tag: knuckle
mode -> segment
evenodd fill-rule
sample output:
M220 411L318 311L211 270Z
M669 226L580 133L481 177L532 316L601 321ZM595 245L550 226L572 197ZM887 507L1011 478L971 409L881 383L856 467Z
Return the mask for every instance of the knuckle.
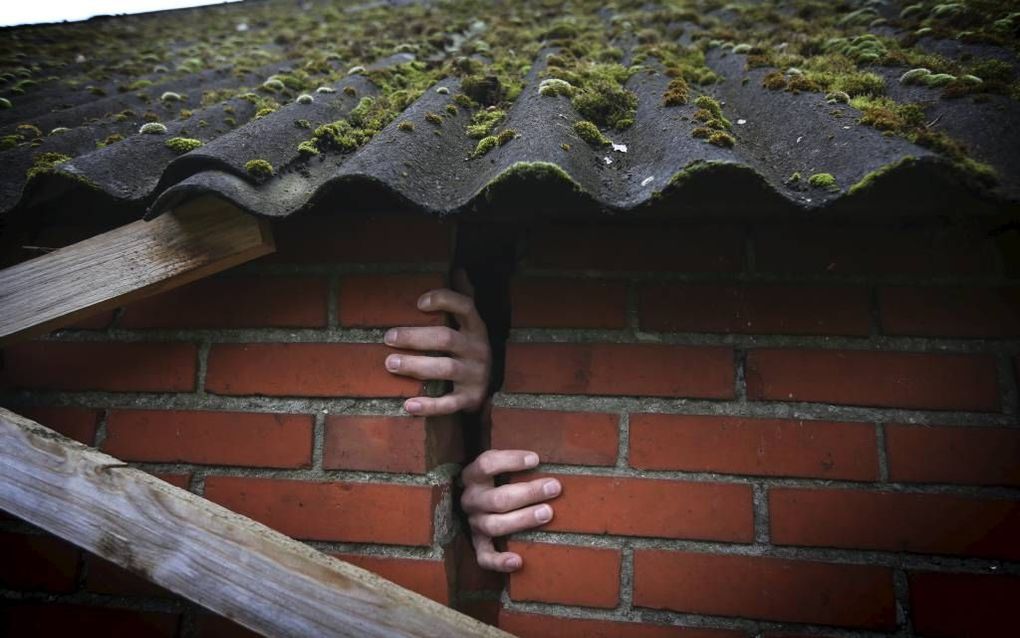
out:
M500 491L493 491L490 497L490 504L493 511L504 512L508 510L511 506L510 498L507 493Z
M453 348L456 344L457 333L452 329L448 327L441 327L436 334L436 345L438 349L449 350Z
M487 515L480 518L481 531L491 537L496 537L504 535L504 527L499 518L493 515Z

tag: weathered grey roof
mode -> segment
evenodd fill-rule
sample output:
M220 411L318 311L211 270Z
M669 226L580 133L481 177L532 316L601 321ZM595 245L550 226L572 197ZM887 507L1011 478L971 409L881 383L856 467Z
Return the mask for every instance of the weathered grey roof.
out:
M846 4L837 9L804 0L735 3L726 7L710 0L648 5L625 1L598 13L597 3L580 1L550 10L542 3L321 3L269 0L175 12L4 30L0 59L7 80L0 92L12 107L0 110L4 169L0 184L0 212L20 211L86 191L105 201L154 215L186 198L213 192L256 214L280 218L318 203L380 193L433 213L453 214L505 196L524 206L540 197L567 195L616 211L648 208L653 201L673 211L846 208L862 197L879 196L914 209L943 208L950 195L965 192L994 203L1020 200L1020 116L1014 50L1020 17L1012 3L964 2L946 18L935 2L920 2L916 10L878 1ZM621 78L622 88L637 98L631 125L595 122L612 145L586 143L573 126L582 117L569 95L541 95L545 78L572 79L574 95L602 90L593 68ZM317 128L340 120L360 121L353 111L367 97L386 104L372 124L358 127L355 141L339 146ZM507 112L486 135L507 132L483 155L465 129L487 105ZM919 61L956 73L930 84L901 82L901 75ZM496 77L502 94L490 100L461 84ZM690 96L666 106L664 95L678 76ZM993 59L1006 62L989 68L1008 77L963 79ZM721 103L721 118L710 117L695 97L704 94ZM856 87L865 73L884 79L884 88ZM271 178L245 166L263 159L274 168ZM919 104L910 114L924 121L905 124L898 108ZM159 120L166 132L140 133L147 120ZM195 141L172 150L166 141L177 137Z

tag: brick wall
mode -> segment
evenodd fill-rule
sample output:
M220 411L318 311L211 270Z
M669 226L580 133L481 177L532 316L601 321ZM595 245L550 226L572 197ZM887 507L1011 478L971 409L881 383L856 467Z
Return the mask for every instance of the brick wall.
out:
M460 418L411 418L402 411L402 398L419 394L423 384L385 372L382 336L387 326L441 324L445 318L417 312L416 299L427 289L444 285L452 254L453 226L418 217L350 221L292 220L277 227L278 253L224 274L130 305L44 338L7 348L3 353L4 405L183 487L445 604L456 604L457 567L465 553L453 511L452 482L464 455ZM0 635L110 634L196 637L244 634L237 626L202 611L139 578L7 516L0 525Z
M535 474L558 477L563 486L552 522L507 543L524 557L524 567L510 578L498 624L525 637L595 636L717 638L761 636L990 636L1016 633L1015 605L1020 596L1020 433L1017 427L1017 354L1020 350L1020 287L1006 278L994 241L954 229L765 224L759 226L533 227L511 286L512 320L503 387L494 400L492 446L537 450L544 460Z
M402 415L401 399L421 390L419 384L384 373L382 335L387 326L436 322L413 309L419 292L442 283L454 253L452 226L409 217L352 221L291 219L277 227L278 254L3 352L1 403L56 429L441 602L497 623L520 636L738 638L1008 635L1020 589L1020 431L1017 427L1020 291L991 239L953 229L802 225L542 226L526 230L467 224L457 230L467 260L489 273L483 297L494 336L511 327L505 362L498 343L491 446L533 449L544 459L537 473L557 476L564 485L551 524L507 541L526 563L510 580L477 569L457 517L453 477L479 436L458 419L415 419ZM0 634L104 632L183 638L244 635L236 626L10 517L0 520ZM499 279L510 267L485 261L521 254L504 300Z

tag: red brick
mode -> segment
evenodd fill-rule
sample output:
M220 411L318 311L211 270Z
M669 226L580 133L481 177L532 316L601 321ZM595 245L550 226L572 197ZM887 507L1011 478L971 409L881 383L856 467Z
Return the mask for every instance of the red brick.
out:
M557 463L587 465L615 465L618 452L618 415L592 412L569 412L546 410L530 410L494 407L492 411L491 447L497 449L520 449L534 451L544 463Z
M76 548L58 538L48 535L24 534L8 532L0 532L0 561L4 566L0 571L0 588L29 591L70 592L75 589L78 566L78 552Z
M639 290L639 315L642 329L650 331L765 334L840 335L866 336L870 329L870 303L868 290L862 287L686 284L648 284Z
M879 303L882 329L884 333L894 335L968 337L1007 337L1020 335L1020 287L992 288L920 287L888 287L879 290Z
M450 605L450 587L446 564L442 561L408 559L350 554L334 554L340 559L372 572L403 587L418 593L444 605Z
M349 327L430 326L446 324L445 313L426 313L417 309L417 301L426 291L446 287L443 276L437 272L428 274L370 275L350 275L340 278L338 296L338 318L340 326Z
M885 434L890 480L901 482L954 483L984 485L1020 486L1020 431L1014 428L891 425L886 427Z
M637 549L634 555L634 606L702 614L892 630L896 625L892 570L883 567L831 564L783 559Z
M112 455L125 460L147 462L169 462L287 468L309 466L311 462L313 418L308 415L294 415L200 411L122 410L114 409L109 414L103 450Z
M372 416L337 416L329 416L326 421L323 467L327 469L343 469L411 473L423 473L442 463L460 461L463 454L463 445L458 420L450 418L423 418Z
M219 344L213 346L209 355L206 389L216 394L235 395L296 396L409 397L419 395L423 382L389 373L384 366L386 355L400 351L378 344L268 343L254 344Z
M630 418L630 465L636 468L658 470L677 470L775 476L812 477L857 480L874 480L878 478L877 442L874 427L869 424L731 417L648 414L632 414Z
M181 489L188 490L191 478L191 474L185 473L157 473L152 475L161 480Z
M550 328L593 328L616 329L626 327L626 304L627 292L626 283L588 279L516 278L511 285L512 326L519 328L539 327Z
M16 413L39 423L68 437L90 446L94 443L100 411L86 408L70 407L48 407L39 407L15 408Z
M99 557L88 555L86 559L87 566L86 571L85 589L91 592L115 595L157 597L170 597L174 595L167 590L144 578Z
M554 511L554 519L541 529L554 531L746 542L753 541L752 491L749 485L667 480L551 474L541 474L559 480L562 486L562 495L551 501ZM514 481L529 480L540 477L532 473L513 476Z
M1000 403L995 360L989 355L970 355L855 351L758 349L749 351L747 358L748 397L755 400L800 401L872 406L943 410L998 411Z
M218 476L206 478L205 497L234 511L255 519L289 536L311 540L365 542L382 544L431 545L433 537L433 516L440 497L440 488L433 486L339 482L328 483Z
M0 376L0 383L20 388L74 390L175 392L194 390L197 361L197 348L191 343L133 343L33 341L7 347L4 352L4 368Z
M1015 542L1020 536L1020 501L981 499L941 494L918 494L845 490L773 489L769 493L771 539L774 544L884 550L889 551L947 554L1015 560L1020 559L1020 546Z
M242 328L265 327L325 327L327 320L327 282L322 278L252 276L205 279L128 305L119 323L120 328Z
M692 628L632 622L618 622L601 620L581 619L522 613L502 610L499 615L499 628L521 638L744 638L748 635L744 632L719 629Z
M950 638L959 637L1015 636L1017 629L1016 605L1020 598L1020 578L1015 576L970 574L930 573L910 573L909 577L910 607L914 630L925 636Z
M529 240L529 252L525 262L527 266L535 268L692 272L739 272L743 267L743 232L739 227L716 225L683 226L679 225L665 226L558 225L535 228Z
M756 230L755 265L758 272L772 273L912 275L976 275L996 272L995 258L988 244L961 239L960 233L954 232L938 235L928 230L911 228L905 229L865 226L861 227L769 224Z
M350 263L369 262L414 263L429 262L446 264L451 256L450 226L420 214L412 215L401 215L298 217L275 225L277 253L264 260L268 262L302 263Z
M114 316L114 310L108 310L92 314L76 321L66 327L67 329L78 330L104 330L112 323Z
M176 635L179 619L179 615L166 613L106 608L48 602L44 603L14 603L6 605L0 615L0 635L13 636L62 636L67 635L90 636L143 636L155 638L171 638Z
M724 347L700 347L642 344L592 344L510 343L507 347L507 367L504 388L508 392L531 393L692 397L727 399L734 397L734 367L732 350Z
M208 613L198 613L195 617L195 638L262 638L262 634L250 630L226 618Z
M508 551L520 554L523 560L523 567L510 575L509 594L512 599L518 601L534 601L591 607L615 608L619 600L619 578L621 559L620 551L615 549L554 545L550 544L510 541L508 545Z

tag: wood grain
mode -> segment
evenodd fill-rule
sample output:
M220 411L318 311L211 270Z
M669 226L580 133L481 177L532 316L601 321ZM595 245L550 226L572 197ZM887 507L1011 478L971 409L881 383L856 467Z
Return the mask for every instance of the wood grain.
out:
M195 200L152 221L137 221L0 271L0 346L61 327L93 314L179 286L272 252L274 248L270 226L219 199L209 197Z
M165 482L0 407L0 507L48 531L264 635L286 637L507 637L511 636L345 562L327 556L251 520Z

